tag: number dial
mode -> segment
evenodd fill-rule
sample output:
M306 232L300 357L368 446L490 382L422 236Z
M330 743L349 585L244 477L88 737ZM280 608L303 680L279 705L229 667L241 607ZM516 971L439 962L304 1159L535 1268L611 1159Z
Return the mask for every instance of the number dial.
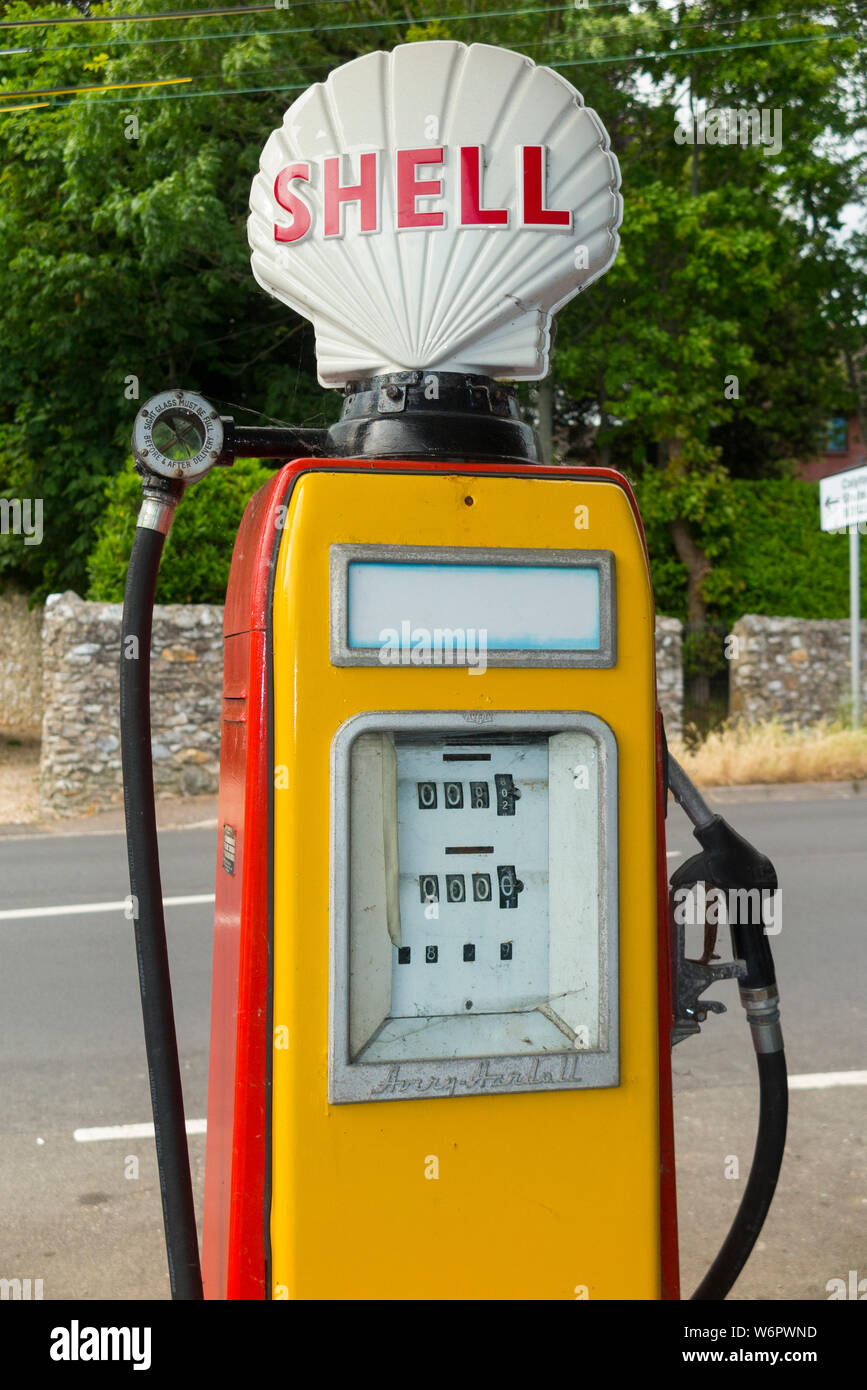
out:
M394 947L391 1012L393 1017L460 1015L531 1008L547 999L549 968L547 947L548 795L548 752L546 743L465 745L476 757L462 766L454 744L433 738L429 743L396 740L398 779L398 852L400 876L401 948ZM409 958L398 968L398 949L409 950Z

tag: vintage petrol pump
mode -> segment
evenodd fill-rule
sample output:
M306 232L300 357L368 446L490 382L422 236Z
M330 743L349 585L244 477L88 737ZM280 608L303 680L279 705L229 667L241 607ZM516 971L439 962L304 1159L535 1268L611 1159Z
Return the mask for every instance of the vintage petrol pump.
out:
M723 1298L750 1252L773 1193L784 1141L786 1083L772 962L761 922L732 922L733 962L685 961L683 930L669 911L663 824L669 788L691 816L704 852L680 869L676 884L774 890L773 867L709 811L666 750L655 690L653 597L641 523L628 483L611 469L544 466L507 381L546 374L551 314L612 264L621 214L618 167L602 125L563 77L507 50L436 41L352 61L298 99L266 146L251 197L250 235L256 279L315 322L320 381L344 389L343 416L329 432L237 427L192 393L171 390L141 409L133 440L145 494L130 571L124 634L138 636L142 660L123 662L124 751L131 876L172 1286L176 1297L202 1296L165 947L150 768L147 662L155 569L175 504L190 481L243 453L285 461L250 504L238 530L227 600L203 1262L207 1298L675 1298L679 1296L669 1049L719 1007L699 998L712 979L738 976L759 1056L763 1108L755 1161L732 1233L696 1297Z

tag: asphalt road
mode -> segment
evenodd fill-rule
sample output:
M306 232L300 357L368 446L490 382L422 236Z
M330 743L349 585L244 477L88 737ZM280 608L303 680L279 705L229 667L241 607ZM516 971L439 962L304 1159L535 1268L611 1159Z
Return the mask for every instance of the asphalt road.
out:
M75 1142L76 1129L150 1121L151 1115L132 928L121 909L112 912L0 921L0 1275L43 1280L44 1298L165 1298L170 1296L162 1240L162 1219L152 1139ZM53 836L0 842L4 908L122 901L129 890L123 834L62 838ZM208 904L165 909L187 1117L205 1117L213 906ZM160 836L165 897L214 892L216 831L178 830ZM198 1198L202 1197L204 1137L190 1136Z
M168 1294L152 1139L76 1141L75 1130L148 1121L150 1112L131 926L119 908L112 911L0 920L0 1277L43 1279L44 1298L165 1298ZM792 801L724 805L722 814L775 860L783 887L781 932L773 938L791 1074L863 1070L867 1024L864 900L867 889L867 798L823 799L800 794ZM789 1146L778 1195L758 1248L734 1290L734 1298L826 1299L826 1281L855 1270L867 1278L867 1178L865 1152L867 1085L792 1090ZM754 1059L735 986L729 983L710 993L730 1005L727 1015L709 1018L701 1036L678 1045L673 1055L676 1095L681 1265L686 1296L711 1261L736 1208L750 1162L755 1129ZM3 910L122 901L128 889L123 836L102 834L70 837L48 836L0 840ZM169 907L167 917L187 1116L205 1116L212 907L207 904ZM161 836L166 897L213 892L216 831L185 828ZM669 816L670 868L695 847L687 823L676 807ZM204 1138L190 1137L197 1193L202 1194Z
M867 798L820 800L795 792L793 801L727 802L715 808L742 834L769 855L776 866L782 891L779 934L772 937L790 1077L867 1069ZM758 1299L828 1299L827 1281L867 1271L867 1085L791 1090L787 1149L776 1197L759 1242L729 1298ZM681 1269L684 1296L696 1287L720 1245L739 1202L753 1151L757 1114L754 1054L734 982L727 982L707 992L728 1005L727 1014L709 1017L699 1037L685 1040L673 1050ZM671 869L697 848L684 815L676 808L669 813L668 843ZM738 1160L739 1179L730 1178L732 1156ZM721 932L721 952L728 952L727 933Z

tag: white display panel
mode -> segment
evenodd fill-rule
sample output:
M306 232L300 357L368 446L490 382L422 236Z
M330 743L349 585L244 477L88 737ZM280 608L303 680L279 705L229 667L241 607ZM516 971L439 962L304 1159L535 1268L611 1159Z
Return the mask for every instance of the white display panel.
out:
M477 672L489 667L610 668L616 664L617 642L615 561L611 551L579 548L565 550L385 545L342 543L330 546L330 660L336 666L438 668L464 665Z
M617 1084L616 975L616 838L612 835L616 749L610 731L591 715L500 715L509 728L482 736L411 725L449 722L449 715L402 714L357 716L354 739L345 727L335 744L335 875L332 904L332 1100L390 1099L405 1095L490 1088L478 1059L510 1059L499 1089ZM341 821L348 827L348 854L337 840ZM539 1057L558 1063L539 1070Z
M484 634L488 651L597 651L600 645L600 576L597 568L537 565L384 563L351 561L348 574L348 645L352 648L373 648L384 642L390 632L400 633L409 625L408 645L414 632L460 631Z

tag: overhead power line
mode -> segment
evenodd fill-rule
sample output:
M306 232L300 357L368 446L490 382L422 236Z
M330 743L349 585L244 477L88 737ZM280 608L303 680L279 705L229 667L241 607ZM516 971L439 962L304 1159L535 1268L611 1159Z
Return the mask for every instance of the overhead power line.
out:
M808 43L825 43L860 37L857 31L843 31L818 35L774 38L687 48L672 48L656 52L639 52L629 55L608 56L568 60L547 64L556 71L586 65L613 65L636 62L646 62L719 52ZM182 93L161 93L157 95L138 97L138 101L178 99L272 93L305 90L312 83L306 82L258 87L195 91ZM0 105L0 115L32 108ZM45 93L28 91L8 94L20 96L41 95ZM70 105L70 102L51 102L51 108ZM101 98L86 98L81 104L92 104ZM104 104L118 104L119 98L108 98ZM109 86L81 90L110 90ZM7 94L0 92L0 101ZM157 85L155 82L141 85Z
M741 42L707 45L691 48L672 48L654 53L639 53L615 59L601 58L592 58L567 61L553 66L560 68L611 62L627 62L662 59L675 59L682 56L692 56L725 51L818 42L830 42L851 37L856 38L862 37L858 31L843 31L820 35L800 36L785 38L781 37Z
M166 11L150 14L112 15L94 15L0 21L0 29L31 27L49 27L103 23L159 22L169 20L273 11L276 7L273 3L236 7L225 7L187 11ZM313 0L300 0L291 8L297 8Z
M171 11L143 14L74 16L51 18L0 21L0 30L13 28L72 26L97 23L119 23L155 22L272 12L278 8L272 0L268 3L243 6ZM345 3L345 0L292 0L291 4L279 6L281 10L323 7L332 4ZM587 10L618 8L628 8L634 0L595 0L592 4L581 5L580 9ZM397 17L392 22L397 24L406 23L406 19ZM484 11L470 17L484 17ZM574 5L557 8L572 9ZM373 21L366 21L372 26ZM450 14L449 19L456 18ZM423 20L414 22L430 22Z
M0 99L72 94L107 91L130 88L188 83L194 80L191 75L164 79L153 78L121 83L90 84L76 87L27 89L0 92ZM547 64L548 66L563 67L589 63L609 61L606 57L601 59L565 60L559 64ZM235 76L242 77L246 75L266 77L278 69L258 69L239 70ZM543 40L532 47L561 41L559 36ZM293 88L275 88L274 90L304 89L309 83L293 84ZM615 38L621 36L617 32L594 36L598 38ZM800 36L807 39L825 39L827 35L815 36ZM699 52L717 51L716 47L702 47ZM691 50L670 50L668 56ZM633 61L639 57L651 57L655 55L633 55ZM770 44L782 41L771 39L762 41ZM205 91L197 94L208 95L213 93ZM214 73L213 77L219 77L223 74ZM208 74L198 74L199 79ZM725 48L736 46L729 44ZM622 61L631 61L626 57Z
M422 26L439 22L453 23L508 18L522 18L575 11L574 4L443 14L395 17L380 20L362 19L331 25L316 24L290 28L285 27L199 34L184 34L141 38L127 38L105 37L97 41L67 43L51 48L43 47L14 50L38 59L48 52L52 56L74 50L87 50L120 47L162 46L181 43L190 44L254 37L282 36L288 38L301 35L329 33L355 29L403 28L410 24ZM714 20L698 21L659 26L659 32L679 32L690 29L710 30L731 25L735 27L760 21L765 22L804 17L803 9L737 19L726 17ZM526 43L523 47L534 47L547 43L574 41L580 34L562 33ZM582 7L585 11L621 8L631 0L611 0L611 2ZM849 0L829 0L826 10L849 7ZM619 31L606 34L594 34L594 38L620 37ZM641 11L632 13L637 19Z
M271 3L158 12L145 14L97 15L99 14L0 21L0 30L33 27L46 28L92 24L114 24L148 22L153 23L169 21L272 12L279 7L271 0ZM630 9L635 0L596 0L578 5L573 0L573 4L537 11L542 13L560 9L580 8L583 12L610 9ZM291 0L291 4L279 5L280 10L315 8L346 2L346 0ZM429 17L409 21L405 18L395 17L391 22L396 24L432 22ZM442 17L450 20L461 18L486 18L485 10L473 14L461 16L451 15ZM364 24L373 28L376 21L368 20Z
M118 46L133 47L206 42L228 39L267 36L293 37L299 35L328 33L356 29L404 28L411 24L421 26L441 21L455 22L484 20L508 17L524 17L560 13L574 10L574 4L542 6L471 13L428 15L414 17L402 16L379 20L361 19L333 25L316 24L291 28L286 27L232 31L219 34L186 34L129 39L106 37L98 41L63 44L49 49L45 47L17 50L41 57L45 52L54 55L77 49L108 48ZM625 0L615 0L615 4L594 6L599 9L621 7ZM265 7L273 11L274 5Z
M0 92L2 98L16 98L34 96L48 96L72 94L83 92L97 92L133 88L186 84L193 81L192 76L161 79L153 78L132 82L104 84L94 84L80 87L35 89L24 91Z

